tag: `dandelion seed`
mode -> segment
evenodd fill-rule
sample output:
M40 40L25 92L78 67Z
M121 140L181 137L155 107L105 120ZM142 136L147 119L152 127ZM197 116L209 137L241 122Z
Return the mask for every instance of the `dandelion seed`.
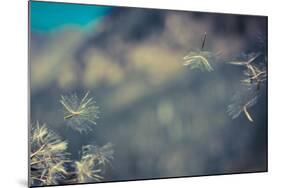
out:
M110 163L110 160L114 159L113 158L113 153L112 144L109 143L101 147L94 145L87 145L82 147L82 155L81 160L76 162L77 175L79 182L86 182L94 180L94 181L98 181L102 180L102 176L100 175L105 164Z
M195 69L197 68L203 71L207 70L206 71L210 72L214 70L211 65L209 61L213 58L213 56L211 52L205 51L199 51L197 52L191 52L186 56L183 58L185 62L184 63L183 65L186 66L190 67L190 69Z
M267 72L265 64L260 62L257 62L259 57L261 57L261 53L252 53L248 54L243 54L240 61L233 61L229 62L229 64L241 66L244 66L246 70L243 72L246 77L245 79L241 80L241 82L242 84L247 86L250 90L253 85L255 86L257 90L259 90L262 83L263 84L267 79Z
M201 50L194 51L190 52L183 58L184 60L184 61L183 65L186 66L190 67L190 69L195 69L197 68L201 70L201 71L205 71L205 70L209 72L213 71L213 69L210 63L210 62L214 57L214 56L211 52L207 51L203 51L204 45L205 47L206 37L207 35L205 31L204 37L201 48Z
M249 87L252 85L256 86L257 90L259 90L262 83L263 84L267 79L267 70L266 72L265 67L263 70L254 65L248 65L247 69L248 70L244 71L244 74L247 78L243 80L242 81L243 84Z
M44 123L41 127L39 123L40 122L36 122L35 128L33 128L32 137L32 142L42 142L44 137L48 134L48 129L47 129L45 124Z
M227 108L227 113L234 119L240 116L241 113L243 112L249 121L252 122L254 121L248 109L255 105L257 102L259 96L257 92L253 92L249 93L248 89L244 89L244 90L237 92L232 98L232 102Z
M46 176L46 184L48 185L57 184L58 182L59 181L54 181L54 179L61 180L67 173L65 169L65 162L63 161L59 161L61 162L58 162L54 164L49 167L48 172Z
M253 63L261 54L259 53L255 53L245 54L243 53L239 59L240 60L227 62L229 63L229 64L241 66L247 66Z
M99 164L103 165L110 164L110 162L113 158L114 151L113 149L113 145L111 143L107 143L107 144L101 147L94 145L88 145L83 147L82 150L83 155L89 155L87 154L95 155L98 159L99 160L98 163Z
M109 161L113 159L113 153L112 144L109 143L101 147L100 147L93 145L87 145L82 147L82 152L81 160L75 162L75 166L78 182L82 183L94 181L99 181L103 179L101 175L103 169L105 164L111 162Z
M64 119L71 128L80 132L84 132L91 131L92 129L92 125L96 125L96 120L100 117L98 116L99 112L99 108L96 104L92 97L88 97L90 92L87 92L84 97L80 100L74 93L74 95L66 96L61 96L61 98L60 102L64 108Z
M103 179L103 177L98 174L101 172L101 169L95 169L95 158L91 156L86 156L88 157L83 157L80 161L76 161L75 164L78 182L80 183L84 183L94 181L99 181Z
M66 150L67 146L67 143L65 142L58 142L53 144L47 147L50 147L48 149L52 152L57 152Z

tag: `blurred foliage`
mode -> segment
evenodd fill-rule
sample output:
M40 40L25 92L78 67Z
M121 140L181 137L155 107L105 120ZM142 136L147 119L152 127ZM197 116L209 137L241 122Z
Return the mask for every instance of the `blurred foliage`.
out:
M110 86L114 86L121 82L124 78L124 72L121 66L117 63L111 63L114 61L105 54L96 49L93 53L87 55L85 72L83 78L84 85L89 88L95 87L99 87L102 83Z

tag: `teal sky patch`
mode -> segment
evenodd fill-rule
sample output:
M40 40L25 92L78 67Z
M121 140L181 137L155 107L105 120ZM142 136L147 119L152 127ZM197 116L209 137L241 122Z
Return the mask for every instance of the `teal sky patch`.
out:
M110 7L90 5L70 4L64 3L46 2L42 2L30 1L30 17L31 21L30 23L31 31L48 32L69 25L74 25L79 26L85 29L89 24L94 23L104 16L110 12Z

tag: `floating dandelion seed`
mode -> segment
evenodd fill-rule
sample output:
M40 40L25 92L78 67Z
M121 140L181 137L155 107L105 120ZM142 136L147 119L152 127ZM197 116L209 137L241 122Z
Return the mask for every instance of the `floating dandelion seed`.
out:
M87 154L94 154L99 160L98 164L101 165L102 165L110 164L110 162L113 158L114 151L113 149L113 145L111 143L107 143L107 144L101 147L94 145L89 145L85 146L82 148L82 152L84 155Z
M201 48L201 50L193 51L194 52L190 52L183 58L184 60L184 64L182 65L190 67L190 69L195 69L197 68L201 70L201 71L205 71L205 70L209 72L213 71L213 69L210 63L210 62L214 57L213 53L212 53L208 51L203 51L204 45L205 45L206 37L206 31L204 37Z
M254 121L249 111L249 108L253 107L257 102L259 96L257 92L251 92L249 93L248 89L244 89L244 91L240 91L235 94L232 98L232 102L227 108L227 113L234 119L240 116L241 113L243 112L249 121L252 122Z
M75 162L75 170L76 168L77 179L79 183L84 183L94 181L100 181L104 178L101 175L103 169L105 164L110 162L111 159L113 159L113 151L112 146L110 143L103 146L104 147L100 147L93 145L87 145L82 147L82 153L81 160Z
M262 83L264 83L267 79L267 72L266 67L264 63L255 63L261 55L261 53L251 53L247 55L244 54L242 57L242 60L238 61L233 61L229 62L229 64L241 66L243 66L247 69L243 72L246 77L245 79L241 80L242 84L246 85L250 89L254 86L259 90Z
M90 92L87 92L84 97L80 100L77 96L76 94L68 96L61 96L61 98L60 103L63 105L64 109L64 119L70 127L81 132L85 131L85 132L93 130L92 129L92 125L96 125L96 120L100 117L98 116L99 112L99 108L96 104L92 97L88 97Z
M37 122L35 126L31 129L31 144L30 165L31 169L30 176L32 185L50 185L57 184L60 179L64 178L67 173L65 169L65 164L70 161L68 158L68 153L66 152L67 146L67 142L63 141L60 137L53 132L48 129L45 124L41 125Z
M212 57L213 57L211 52L205 51L199 51L197 52L192 52L188 53L188 55L183 58L184 60L185 61L183 65L186 66L190 67L190 69L195 69L197 68L201 70L201 71L205 71L205 70L209 72L213 71L213 69L209 62Z
M248 78L241 80L242 83L250 88L251 86L255 86L257 90L259 90L261 86L267 79L267 72L265 68L265 66L260 67L262 68L257 68L259 67L255 65L248 65L246 70L244 71L244 75Z
M241 66L246 66L246 67L251 64L255 61L257 60L257 58L262 54L258 53L254 53L244 54L244 53L241 55L242 56L238 58L240 59L236 61L232 61L228 62L229 64Z

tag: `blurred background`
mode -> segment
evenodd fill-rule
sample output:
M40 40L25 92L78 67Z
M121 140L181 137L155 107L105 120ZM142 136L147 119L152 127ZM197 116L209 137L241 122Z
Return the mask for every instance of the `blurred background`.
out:
M257 104L250 110L254 120L254 125L243 115L233 120L227 115L226 110L233 94L241 88L242 69L225 64L228 60L233 59L244 53L260 51L260 37L267 39L267 19L263 17L176 11L85 5L38 2L30 2L30 48L31 100L31 121L45 123L69 142L69 151L74 159L78 159L81 146L91 143L101 145L111 142L114 146L114 159L105 174L105 181L111 181L155 178L263 171L267 170L267 93L265 89ZM61 95L76 93L81 97L89 90L100 108L101 113L93 132L83 135L66 126L63 117L63 109L59 101ZM205 32L207 32L207 38L204 49L213 52L220 52L216 62L212 64L214 72L203 72L189 69L183 65L183 58L189 51L200 49Z

